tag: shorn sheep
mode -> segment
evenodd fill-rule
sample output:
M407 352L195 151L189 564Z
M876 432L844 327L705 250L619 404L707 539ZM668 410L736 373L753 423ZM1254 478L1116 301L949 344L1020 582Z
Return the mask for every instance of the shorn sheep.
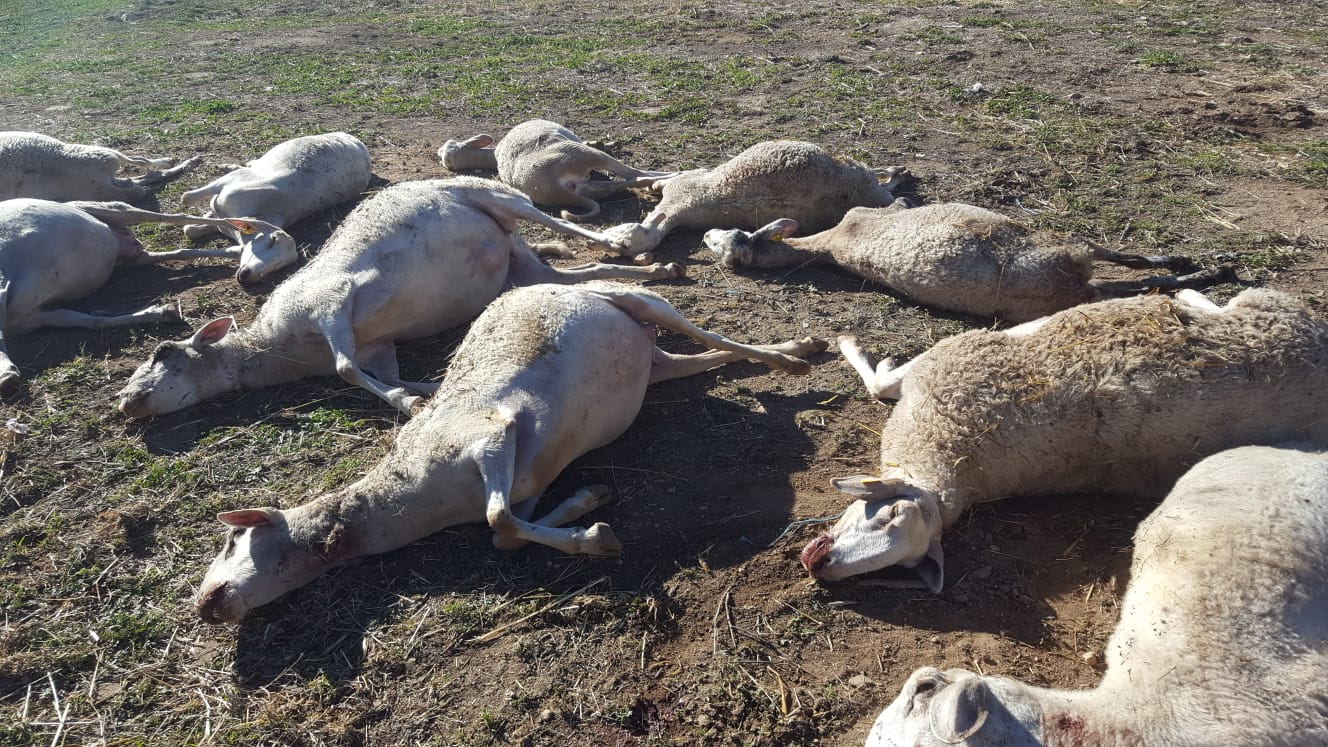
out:
M584 488L539 520L529 520L539 494L573 459L620 436L637 416L649 383L692 375L731 362L750 358L787 373L808 374L811 366L799 357L825 349L824 342L808 339L771 346L745 346L694 326L657 294L630 286L598 282L581 286L538 285L511 290L495 301L475 321L451 362L437 394L399 433L394 449L358 482L290 509L260 508L226 512L217 518L232 527L222 550L205 575L196 605L204 622L238 622L249 611L309 582L329 569L357 557L387 552L452 525L488 520L497 547L510 550L532 541L570 553L616 555L622 547L608 526L599 522L588 529L559 529L607 501L606 487ZM668 354L654 346L656 326L686 334L713 350L695 355Z
M874 396L899 399L881 432L881 474L834 480L834 486L856 498L837 525L803 549L802 563L816 579L837 580L893 565L916 568L930 588L939 592L943 583L942 533L972 504L1017 495L1049 495L1089 492L1161 497L1186 468L1207 455L1235 446L1328 438L1328 325L1314 317L1303 303L1281 292L1250 288L1220 308L1197 291L1182 290L1176 299L1157 295L1081 305L1004 331L974 331L951 337L899 369L886 360L874 370L852 338L841 338L841 348Z
M692 170L655 182L650 189L661 192L661 201L641 222L620 225L604 230L639 261L648 261L650 251L657 247L670 232L688 229L739 228L752 231L780 217L795 218L805 231L814 232L832 228L853 207L883 207L894 202L893 188L905 178L902 169L871 169L855 161L834 155L815 144L782 139L755 144L717 168Z
M175 305L158 305L120 316L100 316L52 306L86 297L105 284L118 264L146 264L176 259L222 256L225 250L193 249L149 253L126 227L137 223L152 222L184 225L197 220L194 216L149 212L121 202L57 202L38 199L19 198L0 201L0 393L14 389L21 375L6 351L3 337L45 327L77 327L97 329L130 324L179 320L181 315ZM264 223L249 220L217 221L228 226L242 226L249 230Z
M878 716L865 747L919 747L949 745L976 747L1025 747L1087 745L1095 747L1207 747L1219 745L1258 747L1328 744L1328 468L1328 453L1253 446L1218 453L1194 466L1136 531L1130 581L1121 603L1121 619L1106 648L1106 670L1095 689L1073 691L1038 688L1007 677L979 675L963 670L918 669L908 679L896 699Z
M172 167L174 160L167 158L151 159L126 155L114 149L98 146L67 143L37 132L0 132L0 200L24 197L57 201L113 201L136 202L145 196L148 188L164 184L192 170L202 161L199 157L190 158ZM124 164L154 168L142 177L120 178L115 175Z
M393 185L361 203L336 230L314 259L275 288L250 326L237 332L232 318L213 319L187 340L163 342L134 373L120 395L119 410L135 418L177 411L225 392L273 386L311 376L337 374L408 414L436 384L400 380L394 343L439 333L473 318L508 286L541 283L567 283L606 278L668 279L683 275L677 264L642 267L591 264L559 270L542 263L516 230L521 219L597 242L604 236L540 212L524 195L498 182L470 177L452 179L405 182Z
M1195 268L1187 257L1143 256L1115 252L1093 244L1071 244L992 211L966 204L948 203L906 209L902 199L885 208L854 208L833 228L804 238L787 238L799 230L798 221L783 217L752 232L736 229L716 229L706 232L704 242L728 268L773 268L832 263L930 307L1016 322L1031 320L1082 303L1113 296L1209 285L1236 279L1231 268L1217 268L1181 276L1160 276L1134 281L1091 281L1094 259L1139 269L1164 268L1187 273Z
M342 131L294 138L278 144L253 161L181 196L181 205L192 206L207 202L207 216L225 218L258 218L278 228L275 232L241 231L232 227L217 228L214 223L186 226L185 233L194 239L219 231L237 244L232 251L240 257L235 279L242 283L257 281L296 261L299 256L297 244L285 228L323 210L356 198L368 188L372 178L370 153L360 140Z
M463 141L449 140L439 149L438 154L444 165L451 170L470 169L497 170L501 181L526 193L535 204L548 207L573 206L585 211L579 215L563 210L561 216L568 220L581 220L597 216L601 209L598 200L628 188L649 186L660 178L672 176L673 172L643 171L627 165L610 155L584 142L571 130L555 122L540 119L526 121L513 128L494 146L492 136L484 134L474 136ZM622 179L592 179L593 172L604 172Z

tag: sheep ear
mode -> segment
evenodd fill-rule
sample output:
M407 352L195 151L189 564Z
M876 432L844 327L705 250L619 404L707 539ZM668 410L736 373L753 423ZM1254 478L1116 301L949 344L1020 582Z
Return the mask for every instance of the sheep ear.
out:
M928 716L932 733L937 739L948 744L959 744L982 728L988 716L986 704L988 688L979 677L967 677L943 688L931 698L928 708Z
M774 221L755 232L754 236L757 238L764 238L773 241L782 241L785 237L790 236L798 230L799 224L796 220L788 218L783 218Z
M285 520L278 510L270 508L250 508L224 512L217 514L217 519L228 526L243 528L250 528L262 526L274 526Z
M491 135L485 134L478 134L462 142L463 147L478 149L488 147L494 143L494 139Z
M667 216L665 213L652 213L643 221L643 225L647 226L651 228L656 228L663 223Z
M222 317L209 322L197 330L188 342L189 346L196 349L217 343L227 335L235 325L235 319L231 317Z
M832 479L831 483L834 488L851 496L867 500L879 500L906 495L909 487L907 483L897 479L866 475L859 475L848 477Z
M929 590L934 593L941 593L944 583L944 557L942 547L939 540L933 539L929 544L926 554L916 569Z
M251 234L256 233L258 229L253 222L243 219L226 219L226 222L244 234Z

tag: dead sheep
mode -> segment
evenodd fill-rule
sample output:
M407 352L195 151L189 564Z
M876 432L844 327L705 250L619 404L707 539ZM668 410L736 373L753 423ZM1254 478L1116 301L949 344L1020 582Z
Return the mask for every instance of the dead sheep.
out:
M395 342L436 334L471 320L508 286L541 283L568 283L600 278L668 279L683 275L677 264L637 267L591 264L559 270L542 263L516 230L521 219L593 241L605 241L605 236L540 212L524 195L498 182L470 177L404 182L384 189L354 208L314 259L275 288L250 326L236 332L233 318L213 319L187 340L163 342L133 374L120 394L119 410L137 419L176 411L226 392L272 386L311 376L337 374L347 382L363 388L407 414L437 385L399 379Z
M0 132L0 200L24 197L56 201L112 201L135 202L145 197L148 188L158 186L177 178L195 168L202 160L197 156L173 166L174 159L129 156L108 147L67 143L46 135L30 132ZM131 178L119 178L115 175L126 164L166 170L153 170L142 176Z
M648 261L649 254L671 231L691 229L738 228L752 231L780 217L794 218L806 232L817 232L833 227L853 207L883 207L894 202L893 188L905 178L903 169L872 169L853 160L837 156L812 143L789 140L759 142L716 168L691 170L657 182L650 188L662 194L659 204L641 222L615 226L604 231L641 261Z
M770 346L747 346L696 327L658 295L630 286L598 282L581 286L538 285L514 289L493 302L476 320L450 363L437 395L399 432L394 449L356 483L290 509L258 508L226 512L217 517L232 529L204 579L195 605L205 623L238 622L250 611L357 557L388 552L452 525L488 521L497 547L510 550L532 541L572 554L617 555L622 546L607 525L599 522L587 529L559 528L603 504L609 495L603 485L584 488L542 518L530 520L539 495L573 459L620 436L636 418L650 383L693 375L727 363L751 359L788 373L807 374L811 366L799 357L824 350L825 342L807 339ZM654 346L656 326L680 332L712 349L696 355L670 354Z
M853 208L834 228L802 238L788 238L799 230L799 222L789 218L778 219L753 232L736 229L716 229L706 232L704 242L728 268L778 268L830 263L900 293L911 300L935 308L1016 322L1031 320L1082 303L1113 296L1209 285L1236 279L1230 267L1194 272L1193 263L1186 257L1149 257L1120 253L1092 244L1073 244L989 210L967 204L948 203L903 209L906 201L900 199L887 208ZM1136 281L1091 281L1094 259L1139 269L1166 268L1191 275L1154 277Z
M551 207L572 206L585 211L577 215L564 209L561 214L566 220L583 220L598 215L602 206L596 201L628 188L647 187L660 178L672 176L673 172L643 171L627 165L605 152L584 142L571 130L555 122L538 119L521 123L508 132L495 146L493 137L486 134L477 135L463 141L449 140L439 149L438 154L444 165L451 170L473 169L496 170L501 181L522 191L537 205ZM622 179L592 179L593 172L605 172Z
M874 396L899 399L881 432L881 474L834 480L834 486L856 498L832 530L807 545L801 561L814 578L833 581L894 565L916 568L930 588L938 592L943 584L942 533L972 504L1018 495L1056 495L1085 492L1161 497L1185 469L1206 456L1235 446L1328 438L1328 324L1316 319L1300 300L1273 290L1249 289L1220 308L1197 291L1182 290L1176 299L1157 295L1081 305L1004 331L974 331L948 338L901 368L887 360L874 369L851 337L840 338L841 349Z
M1321 451L1251 446L1211 455L1192 468L1136 531L1130 581L1120 605L1121 618L1106 648L1106 670L1097 686L1086 691L1036 688L1012 678L926 667L915 671L873 725L865 747L1101 745L1163 745L1179 747L1328 744L1328 705L1323 691L1328 672L1328 512L1328 455Z
M184 228L190 238L200 238L219 231L237 244L232 252L240 256L236 277L240 283L257 281L299 259L298 247L286 227L326 209L354 199L368 189L372 179L370 155L366 146L358 139L343 131L295 138L278 144L253 161L227 173L203 187L186 192L181 198L182 206L193 206L207 202L207 217L234 218L257 218L278 228L275 232L253 231L245 232L233 227L216 228L216 224L197 224Z

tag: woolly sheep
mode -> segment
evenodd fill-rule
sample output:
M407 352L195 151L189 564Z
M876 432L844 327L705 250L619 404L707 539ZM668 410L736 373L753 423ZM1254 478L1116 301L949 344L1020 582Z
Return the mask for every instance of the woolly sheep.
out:
M372 179L370 153L361 141L343 131L296 138L278 144L253 161L222 176L205 186L185 193L181 198L181 205L192 206L208 201L208 215L224 218L258 218L278 228L275 232L243 232L232 227L217 229L214 224L189 225L184 232L193 239L219 231L238 244L233 250L240 258L236 279L242 283L256 281L296 261L299 255L295 241L284 228L323 210L354 199L368 188Z
M650 186L659 178L673 176L672 172L643 171L626 165L610 155L585 143L569 129L555 122L540 119L526 121L513 128L493 147L493 137L482 133L464 141L448 140L437 152L445 166L454 171L465 169L497 170L501 181L526 193L535 204L543 206L574 206L587 212L578 215L565 210L561 214L566 220L583 220L597 215L602 210L597 200L629 188ZM626 179L593 180L592 172L606 172Z
M1207 455L1236 446L1328 437L1328 324L1315 319L1301 301L1272 290L1250 288L1220 308L1196 291L1182 290L1175 301L1163 295L1112 300L1080 306L1003 331L974 331L948 338L900 369L887 360L874 371L852 337L840 338L841 349L875 396L899 399L881 434L881 474L835 480L833 484L856 499L832 530L810 543L801 554L804 565L816 579L835 580L893 565L916 568L931 589L939 592L944 577L940 535L971 504L1016 495L1054 495L1088 491L1160 497L1187 467Z
M55 138L37 133L10 131L0 133L0 200L24 197L57 201L115 201L134 202L145 196L148 188L166 183L190 171L202 161L199 157L190 158L171 168L174 161L168 158L151 159L126 155L114 149L98 146L65 143ZM167 169L132 178L117 178L116 174L122 165L135 165Z
M1106 650L1106 671L1095 689L1075 691L1038 688L1007 677L980 676L964 670L917 669L896 698L877 718L865 747L918 747L948 745L1019 747L1057 745L1205 747L1212 745L1328 745L1328 646L1328 453L1253 446L1226 451L1203 460L1181 478L1164 502L1141 524L1136 534L1130 584L1121 602L1121 619Z
M778 219L752 233L738 229L716 229L706 232L704 242L727 267L773 268L830 263L892 289L920 303L942 309L1018 322L1033 319L1106 296L1211 284L1235 279L1229 267L1181 276L1161 276L1138 281L1090 282L1093 260L1102 260L1140 269L1163 267L1182 272L1194 269L1186 257L1146 257L1115 252L1096 245L1073 246L992 211L956 202L904 209L907 201L900 199L887 208L853 208L835 228L803 238L783 238L797 232L799 223L789 218Z
M800 141L784 140L757 143L717 168L687 171L655 183L651 188L662 193L661 202L641 222L615 226L604 231L644 262L666 235L676 230L724 228L756 229L779 217L796 218L804 230L815 232L831 228L853 207L883 207L895 200L891 189L905 179L903 169L874 170L850 159L834 156L820 146Z
M692 375L726 363L750 358L788 373L807 374L811 366L798 357L825 349L825 342L808 339L771 346L745 346L694 326L657 294L621 284L596 283L573 287L545 285L517 288L496 299L476 320L451 361L438 393L399 433L394 449L358 482L291 509L257 508L222 513L218 518L232 527L224 547L204 577L196 605L204 622L238 622L248 611L307 583L329 569L360 556L388 552L451 525L488 520L497 547L512 550L531 540L570 553L616 555L622 547L608 526L599 522L588 529L558 529L605 502L608 490L601 486L584 489L537 521L528 520L540 493L573 459L620 436L641 409L648 383ZM697 355L668 354L654 346L655 326L681 332L713 349Z
M179 310L173 305L153 306L127 315L101 316L51 306L85 297L106 284L116 264L144 264L184 258L220 256L223 252L217 250L195 249L148 253L126 227L135 223L156 222L183 225L197 219L192 216L155 213L118 202L57 202L26 197L0 201L0 393L14 389L21 375L4 348L4 335L28 332L41 327L78 327L96 329L139 323L180 320ZM232 222L248 227L256 224L238 220Z
M567 283L599 278L665 279L682 276L681 266L628 267L592 264L558 270L542 263L516 230L521 219L595 241L605 240L602 235L543 213L518 191L492 180L461 178L404 182L383 190L355 207L313 260L276 287L249 327L234 333L234 319L226 317L205 324L189 340L161 342L149 360L140 365L120 394L119 410L135 418L171 413L226 392L271 386L311 376L338 373L346 382L364 388L407 414L437 385L400 380L394 342L436 334L472 319L507 286L540 283Z

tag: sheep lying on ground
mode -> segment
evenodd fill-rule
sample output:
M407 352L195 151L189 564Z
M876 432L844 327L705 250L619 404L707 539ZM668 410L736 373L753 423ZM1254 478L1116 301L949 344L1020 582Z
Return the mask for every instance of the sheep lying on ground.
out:
M299 255L295 240L283 229L320 211L354 199L368 188L372 179L370 153L360 140L343 131L296 138L278 144L258 158L200 188L186 192L181 198L181 205L192 206L208 201L208 217L235 218L258 218L278 228L275 232L243 232L232 227L217 229L213 223L187 226L184 233L194 239L219 231L238 244L234 249L240 260L236 278L241 283L256 281L296 261Z
M1007 677L981 676L962 670L919 669L910 676L895 701L879 715L866 741L866 747L922 747L926 745L1026 747L1058 745L1204 747L1214 745L1328 745L1328 573L1328 454L1287 448L1245 447L1210 456L1190 470L1136 532L1130 583L1121 603L1121 619L1106 648L1106 671L1096 689L1077 691L1040 689Z
M570 553L614 555L622 548L608 526L599 522L588 529L558 529L605 502L608 490L602 486L584 489L537 521L528 520L540 493L573 459L618 437L635 420L649 383L692 375L724 364L750 358L790 373L807 374L811 367L798 357L825 349L824 342L808 339L771 346L746 346L695 327L658 295L631 286L600 283L573 287L542 285L515 289L495 300L475 322L451 361L438 393L399 433L394 450L357 483L291 509L258 508L223 513L217 518L232 527L225 546L206 573L196 604L204 622L238 622L248 611L307 583L329 569L360 556L388 552L451 525L488 520L499 548L511 550L531 540ZM668 354L654 346L656 325L685 334L713 349L697 355Z
M101 316L50 306L86 297L105 284L117 264L148 264L174 259L223 256L224 250L194 249L148 253L126 226L147 222L185 224L198 220L192 216L151 212L117 202L57 202L37 199L21 198L0 201L0 393L15 387L21 375L4 348L4 335L28 332L41 327L79 327L95 329L132 324L180 319L179 310L173 305L153 306L127 315ZM216 221L227 225L264 226L259 220Z
M1328 438L1328 327L1292 296L1270 290L1250 289L1220 308L1196 291L1182 290L1176 299L1158 296L1111 300L1076 307L1003 331L975 331L948 338L900 369L885 361L874 371L852 338L841 338L841 349L875 396L899 399L881 434L881 475L837 479L834 486L857 498L833 529L806 546L801 559L814 578L836 580L893 565L916 567L933 591L942 587L941 533L970 505L1014 495L1054 495L1085 491L1160 496L1189 465L1214 452L1241 445Z
M166 183L190 171L202 161L199 157L193 157L171 168L174 161L168 158L152 159L129 156L107 147L65 143L55 138L35 132L0 132L0 200L24 197L57 201L137 201L146 194L147 188ZM116 178L121 165L136 165L167 169L132 178Z
M1095 259L1137 268L1167 268L1177 271L1192 271L1192 262L1186 257L1148 257L1118 253L1095 245L1070 245L997 213L967 204L949 203L905 209L904 199L884 208L853 208L835 228L802 238L784 238L798 231L799 222L785 217L752 232L735 229L716 229L706 232L704 242L727 267L771 268L831 263L887 287L925 305L980 316L993 316L1016 322L1033 319L1104 296L1136 294L1153 289L1172 290L1234 280L1234 272L1227 267L1181 276L1161 276L1138 281L1090 282Z
M565 210L561 214L567 220L580 220L596 216L601 210L598 200L628 188L649 186L660 178L672 176L672 172L643 171L626 165L610 155L585 143L569 129L549 120L529 120L514 127L493 147L493 138L488 135L476 135L464 141L449 140L437 152L444 165L454 171L462 169L497 169L500 180L526 193L536 205L553 207L571 205L587 211L578 215ZM596 171L609 173L625 179L595 180L591 175Z
M874 170L852 160L838 157L811 143L785 140L757 143L717 168L688 171L656 182L651 188L662 193L660 204L639 223L622 224L604 231L643 262L671 231L686 229L736 228L754 230L779 217L793 217L806 231L821 231L832 227L853 207L883 207L895 200L891 188L904 179L902 169Z
M249 327L233 333L234 319L220 318L203 326L188 340L161 343L120 392L119 410L135 418L177 411L225 392L265 387L334 372L408 414L436 385L399 379L395 341L437 334L471 319L508 286L541 283L567 283L606 278L663 279L681 277L683 268L675 264L638 267L590 264L559 270L542 263L516 230L521 219L595 241L607 240L605 236L540 212L523 194L490 179L460 178L397 183L361 203L334 232L318 255L274 290Z

